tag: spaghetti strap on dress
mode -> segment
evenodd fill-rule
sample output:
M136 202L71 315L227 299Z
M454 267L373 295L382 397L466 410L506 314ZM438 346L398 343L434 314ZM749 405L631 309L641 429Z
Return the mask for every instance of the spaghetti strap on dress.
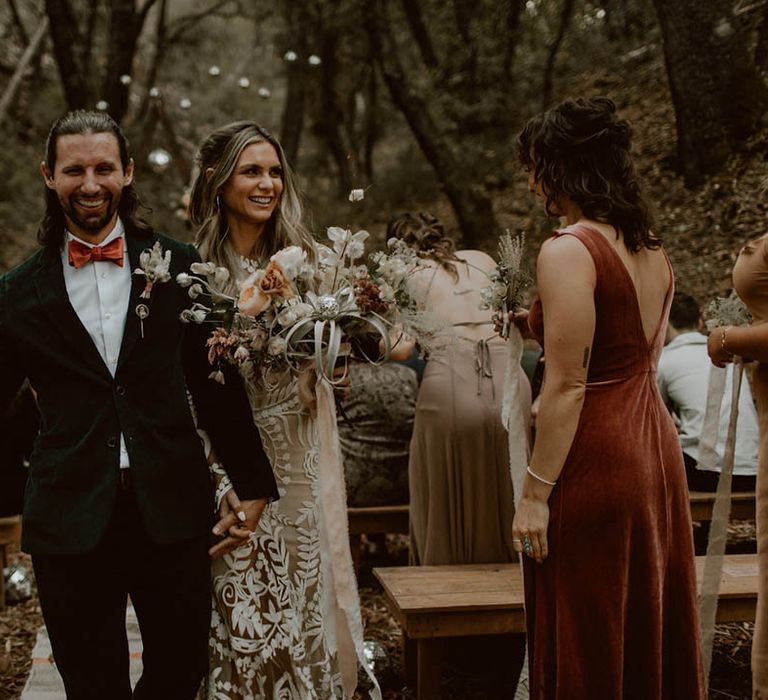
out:
M597 230L579 224L554 234L575 236L593 257L597 275L594 295L596 322L584 403L573 443L550 501L549 556L541 566L527 558L525 572L531 699L612 700L635 698L639 700L696 700L704 697L691 521L683 462L674 425L658 394L655 378L656 364L661 350L673 289L671 280L659 325L649 342L645 335L635 287L624 264L609 241ZM537 299L529 316L531 329L543 340L544 317Z

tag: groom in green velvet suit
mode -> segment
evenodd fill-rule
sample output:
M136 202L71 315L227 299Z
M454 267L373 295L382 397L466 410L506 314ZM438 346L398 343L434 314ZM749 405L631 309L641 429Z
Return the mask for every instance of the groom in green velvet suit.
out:
M245 392L234 375L223 386L210 380L203 327L179 322L179 315L191 302L174 278L199 258L194 247L155 233L135 216L137 198L133 188L133 166L123 134L111 118L102 113L73 112L53 124L41 168L46 186L46 213L39 232L41 251L0 278L0 410L4 409L27 377L36 395L42 425L31 455L23 518L23 549L32 555L43 613L57 664L69 698L111 700L132 698L124 615L129 594L143 635L143 674L132 697L193 699L206 669L210 605L208 549L214 510L208 463L188 404L187 388L193 397L199 425L207 432L248 514L259 514L268 499L277 497L276 484L252 420Z

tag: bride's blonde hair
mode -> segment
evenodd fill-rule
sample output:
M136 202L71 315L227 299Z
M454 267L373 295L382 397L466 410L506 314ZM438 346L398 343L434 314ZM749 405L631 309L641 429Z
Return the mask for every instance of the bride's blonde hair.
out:
M302 204L295 177L287 162L282 148L276 138L255 122L242 120L218 128L202 141L196 159L198 171L192 189L189 206L190 221L198 228L196 242L202 259L227 268L232 274L230 285L234 288L237 279L245 276L238 255L228 241L228 221L219 192L232 174L243 151L252 143L267 142L274 147L282 168L283 190L275 210L249 256L264 261L278 250L290 245L297 245L306 250L309 261L314 262L315 254L312 236L302 223Z

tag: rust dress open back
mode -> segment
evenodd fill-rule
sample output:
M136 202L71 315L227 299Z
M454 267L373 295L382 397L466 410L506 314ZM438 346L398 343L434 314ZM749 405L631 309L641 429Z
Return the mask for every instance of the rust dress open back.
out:
M661 700L699 700L704 697L691 521L683 461L675 427L656 390L655 369L662 345L673 288L671 281L658 327L650 341L645 338L635 287L619 254L598 230L577 224L553 235L573 235L589 250L596 268L595 306L596 322L585 397L577 431L556 486L550 495L549 556L541 566L526 557L525 566L531 700ZM536 299L529 315L532 330L543 340L544 319L540 302Z

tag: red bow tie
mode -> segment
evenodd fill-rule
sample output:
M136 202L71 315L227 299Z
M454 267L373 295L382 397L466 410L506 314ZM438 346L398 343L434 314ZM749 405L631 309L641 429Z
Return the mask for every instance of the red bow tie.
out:
M70 239L68 246L68 252L69 264L77 269L92 261L111 261L123 268L124 262L124 241L122 235L104 246L98 246L90 247L75 239Z

